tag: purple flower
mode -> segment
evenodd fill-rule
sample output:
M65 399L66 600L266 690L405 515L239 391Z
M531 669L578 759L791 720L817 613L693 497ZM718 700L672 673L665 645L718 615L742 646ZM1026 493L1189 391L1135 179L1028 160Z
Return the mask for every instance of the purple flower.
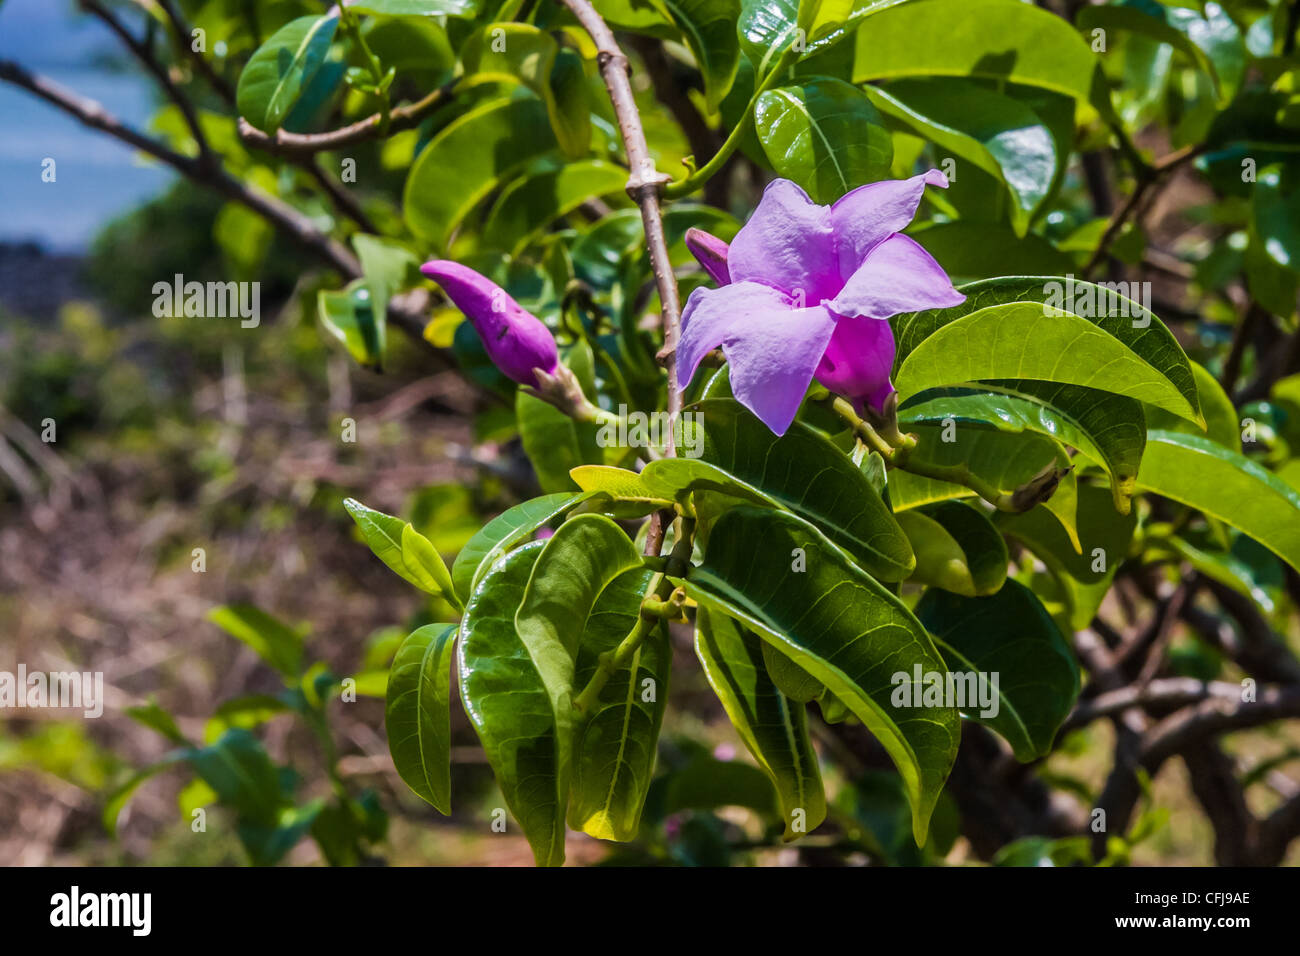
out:
M508 377L517 383L536 387L541 385L535 369L553 375L557 373L558 353L553 336L541 321L519 305L506 291L484 276L461 264L446 260L433 260L420 267L422 273L439 284L450 299L467 317L479 335L492 362Z
M788 429L813 378L860 406L867 402L879 411L893 389L889 379L896 349L887 318L898 313L953 306L964 301L938 263L915 241L899 233L914 217L926 184L947 188L947 178L936 169L915 177L869 184L851 191L830 206L817 206L793 181L777 180L768 185L756 211L729 246L698 229L687 244L722 288L693 290L683 311L683 330L676 354L679 382L688 384L706 353L720 346L729 361L732 392L779 436Z

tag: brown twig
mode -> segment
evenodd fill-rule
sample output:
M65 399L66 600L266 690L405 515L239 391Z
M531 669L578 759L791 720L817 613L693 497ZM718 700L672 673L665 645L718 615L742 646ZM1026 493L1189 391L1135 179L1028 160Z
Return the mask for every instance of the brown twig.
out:
M0 60L0 80L22 88L69 114L88 127L98 130L157 159L196 183L208 187L259 214L318 260L350 279L362 276L359 262L346 246L319 230L308 216L275 197L251 189L219 167L179 153L130 127L111 114L99 103L71 91L8 60ZM449 365L450 361L423 338L424 320L407 303L422 303L427 296L409 296L389 302L389 318L415 341L433 351Z
M391 110L386 131L382 126L382 114L376 113L349 125L327 132L311 134L295 133L280 129L273 134L268 134L256 128L241 116L238 125L239 136L245 145L271 153L288 156L303 156L337 149L415 127L427 116L449 99L456 85L452 82L437 88L420 100Z
M625 148L630 174L626 190L640 208L651 264L660 298L664 345L659 357L667 372L667 412L674 422L681 411L681 396L676 372L675 355L680 328L680 304L676 280L672 270L659 202L660 191L671 177L657 171L650 155L630 80L627 60L608 25L587 0L560 0L591 37L597 48L597 63L611 100ZM661 513L651 516L645 551L656 555L660 552L667 517ZM665 455L674 454L672 433L670 429Z

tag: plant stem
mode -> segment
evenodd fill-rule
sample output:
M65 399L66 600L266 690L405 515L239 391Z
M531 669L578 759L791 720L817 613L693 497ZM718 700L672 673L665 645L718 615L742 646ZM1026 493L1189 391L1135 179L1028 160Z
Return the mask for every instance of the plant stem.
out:
M661 317L664 345L659 357L667 372L667 411L671 422L680 414L682 401L674 357L680 330L680 298L670 259L659 201L661 190L670 177L657 171L650 156L629 76L628 61L607 24L588 0L560 0L591 37L598 51L597 64L612 102L631 173L625 190L640 208L647 246L662 308ZM661 512L651 517L646 542L646 554L657 554L662 546L664 526L668 516ZM670 457L675 453L671 428L664 456Z
M734 152L752 121L753 113L759 97L782 79L785 73L798 57L799 53L791 47L785 51L763 81L755 90L746 106L744 114L714 155L704 165L680 180L669 183L663 190L664 198L675 199L688 195L700 188L718 172Z
M613 652L605 652L600 657L596 671L574 701L575 710L583 714L589 713L611 676L630 662L647 636L664 621L664 606L674 591L674 585L670 577L684 577L689 567L694 538L695 518L681 517L680 522L680 533L668 558L664 571L656 573L649 582L635 625Z

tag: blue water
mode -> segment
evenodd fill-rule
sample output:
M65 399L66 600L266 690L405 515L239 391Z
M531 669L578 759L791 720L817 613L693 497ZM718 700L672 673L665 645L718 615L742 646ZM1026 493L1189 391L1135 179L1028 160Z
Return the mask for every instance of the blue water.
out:
M0 241L35 240L51 251L81 252L103 224L163 190L174 174L109 136L87 128L44 101L11 84L0 82ZM12 60L104 105L111 113L135 128L145 130L157 101L153 87L137 73L116 70L101 61L111 54L121 60L115 37L96 19L77 12L72 0L3 0L0 4L0 58ZM56 160L56 182L42 182L42 163L47 157Z

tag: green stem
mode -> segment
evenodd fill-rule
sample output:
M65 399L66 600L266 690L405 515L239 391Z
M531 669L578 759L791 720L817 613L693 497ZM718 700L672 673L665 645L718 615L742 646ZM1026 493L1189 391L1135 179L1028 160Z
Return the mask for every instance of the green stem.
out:
M372 79L377 88L382 85L385 77L382 64L378 58L370 49L361 31L360 18L345 5L340 4L340 11L344 28L350 37L357 45L368 65ZM379 127L381 137L386 132L390 122L390 100L386 90L380 95L380 109L381 117Z
M779 83L788 69L800 56L792 47L785 51L751 97L740 120L727 137L714 155L706 164L684 178L668 184L663 188L662 195L668 199L681 198L699 189L720 170L734 152L753 119L753 113L760 95Z
M665 606L675 587L669 576L684 577L689 567L694 538L695 520L683 516L680 520L680 533L667 560L664 571L654 575L648 585L635 625L613 652L606 652L600 655L596 671L574 701L574 708L581 714L589 713L609 679L618 671L628 665L643 642L664 619Z

